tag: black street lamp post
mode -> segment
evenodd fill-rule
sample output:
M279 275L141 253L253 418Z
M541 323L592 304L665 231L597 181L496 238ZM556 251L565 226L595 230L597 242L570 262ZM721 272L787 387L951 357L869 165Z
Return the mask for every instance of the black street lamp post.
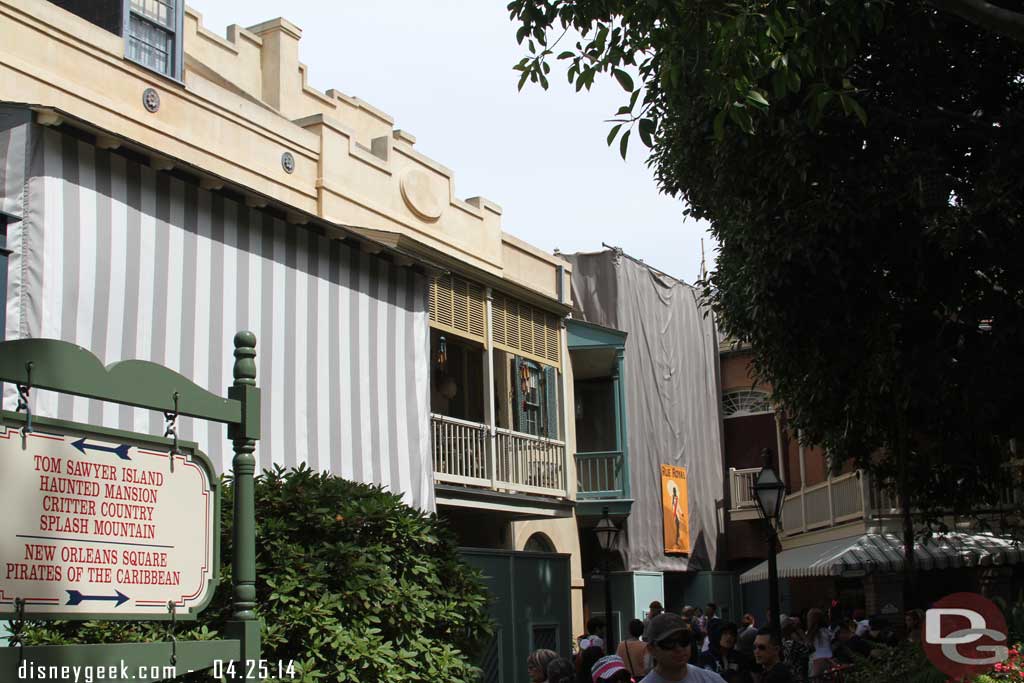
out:
M777 535L777 526L784 502L785 486L775 471L773 464L773 452L766 447L761 453L764 463L751 488L761 516L765 521L769 544L768 557L769 607L772 616L768 625L778 642L781 642L780 633L780 613L776 553Z
M602 517L595 528L595 533L602 551L602 564L604 576L606 625L606 653L610 654L615 652L615 632L612 622L613 615L612 608L612 600L610 560L610 555L613 550L618 535L620 531L610 519L608 507L604 507Z

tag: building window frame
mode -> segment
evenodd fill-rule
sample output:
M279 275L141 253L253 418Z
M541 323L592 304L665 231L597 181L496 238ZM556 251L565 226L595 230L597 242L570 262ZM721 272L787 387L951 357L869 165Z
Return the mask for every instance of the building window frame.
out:
M770 400L770 396L767 392L749 389L742 389L722 392L722 409L723 419L729 419L757 415L770 414L774 412Z
M123 0L123 35L125 51L125 58L153 72L181 83L183 75L183 40L184 0ZM133 18L136 26L141 26L151 31L151 36L160 33L167 35L170 46L166 51L166 57L169 62L165 70L161 70L158 64L150 63L134 55L132 47L133 38L153 49L160 49L137 36L133 29ZM151 6L157 9L165 9L169 17L167 21L161 22L158 17L146 11L146 6Z

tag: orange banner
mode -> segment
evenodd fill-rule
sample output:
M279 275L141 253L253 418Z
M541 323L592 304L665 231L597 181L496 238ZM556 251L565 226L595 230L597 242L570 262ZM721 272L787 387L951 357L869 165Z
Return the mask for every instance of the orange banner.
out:
M668 465L661 465L663 516L664 544L666 554L688 554L690 550L690 540L688 515L687 476L685 468Z

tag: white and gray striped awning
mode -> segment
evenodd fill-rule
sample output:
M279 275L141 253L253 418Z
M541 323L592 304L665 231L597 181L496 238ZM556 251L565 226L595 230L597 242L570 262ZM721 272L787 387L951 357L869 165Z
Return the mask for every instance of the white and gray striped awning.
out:
M86 347L105 363L134 358L160 363L220 395L231 383L231 338L238 329L250 329L257 334L257 381L263 392L261 438L255 451L260 469L304 465L355 481L382 485L416 508L434 510L429 417L429 333L426 283L421 275L284 221L275 216L58 131L24 124L0 132L0 209L24 218L8 229L9 277L6 306L6 339L54 337ZM165 418L158 413L49 392L32 393L36 414L151 434L163 434ZM184 418L178 421L180 437L198 442L220 472L229 470L233 453L223 425ZM4 386L6 407L15 407L15 387Z
M869 533L863 535L819 543L783 551L777 556L778 576L784 578L861 575L876 572L899 572L903 566L903 544L900 536L892 533ZM1013 564L1024 561L1024 546L1012 540L985 533L967 533L956 532L916 540L914 550L917 567L922 570ZM739 581L744 584L767 579L768 571L766 561L741 574Z

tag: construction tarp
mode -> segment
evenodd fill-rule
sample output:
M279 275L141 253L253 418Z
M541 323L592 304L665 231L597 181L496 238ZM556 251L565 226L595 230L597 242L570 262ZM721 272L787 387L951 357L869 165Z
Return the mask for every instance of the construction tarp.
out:
M620 547L627 571L714 570L721 530L717 511L723 500L723 459L717 338L713 318L700 304L694 287L649 267L615 249L601 252L566 255L573 267L572 284L574 315L590 322L627 332L625 374L629 461L633 504ZM686 468L690 551L687 555L665 553L661 471L662 464Z

